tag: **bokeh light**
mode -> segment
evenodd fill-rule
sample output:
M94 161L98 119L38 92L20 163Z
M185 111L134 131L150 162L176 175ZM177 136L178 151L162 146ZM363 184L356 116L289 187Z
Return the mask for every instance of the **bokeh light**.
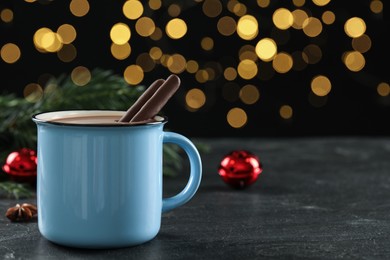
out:
M115 44L122 45L126 43L130 40L131 35L131 31L127 24L121 23L117 23L111 28L110 33L110 37L111 39Z
M125 43L120 45L115 43L112 43L111 48L111 53L113 56L114 57L119 60L123 60L130 56L131 52L131 47L129 43L127 42Z
M75 29L72 25L68 24L64 24L60 26L59 26L57 30L57 33L60 37L61 42L64 44L69 44L73 42L76 38L77 34Z
M241 108L236 107L229 110L226 117L229 125L234 128L240 128L244 126L247 122L247 115L245 111Z
M378 84L377 88L377 92L380 96L385 97L390 95L390 85L388 83L382 82Z
M187 25L185 21L179 18L174 18L168 22L165 29L168 36L173 39L179 39L183 37L187 32Z
M240 89L239 96L242 102L248 105L250 105L254 104L259 100L260 94L260 93L256 86L249 84L247 85L246 85Z
M346 21L344 26L344 30L347 35L352 38L356 38L361 36L365 33L366 29L366 25L364 21L364 20L359 17L352 17Z
M138 19L135 26L137 33L142 36L145 37L151 36L154 32L155 30L155 26L154 22L151 18L147 17L143 17L139 19Z
M294 20L294 16L293 15L288 9L284 8L278 8L273 14L273 15L272 19L274 24L278 29L285 30L289 28L293 25Z
M33 103L38 102L43 96L43 90L41 86L39 84L35 83L30 83L24 87L23 94L26 101Z
M318 96L324 96L328 95L332 88L330 80L326 76L322 75L318 75L313 78L311 82L311 89L314 94Z
M125 69L124 74L124 78L127 83L131 85L138 85L143 80L144 76L144 72L140 66L136 65L130 65Z
M90 8L89 2L86 0L71 0L69 7L70 10L73 15L77 17L82 17L84 16L89 12Z
M138 19L142 15L144 10L143 6L141 2L137 0L128 0L124 2L122 9L123 14L129 19L133 20Z
M282 105L279 110L279 113L280 117L287 120L287 119L291 119L293 115L293 110L291 106L289 105Z
M21 53L20 49L16 44L12 43L5 43L7 44L3 45L0 51L1 58L2 58L4 62L11 64L16 62L20 59L21 55Z
M257 36L258 32L258 23L255 17L251 15L245 15L241 17L240 18L237 24L237 33L242 39L247 40L251 40L255 38Z
M187 92L185 98L187 107L188 106L189 111L195 111L201 108L205 104L206 100L206 96L204 92L200 89L198 88L194 88L192 89L191 89Z
M228 16L224 16L219 19L217 24L217 28L220 34L224 36L229 36L233 35L236 31L236 22L232 17Z
M8 23L12 22L13 18L14 18L14 14L12 10L7 8L6 8L2 10L1 10L0 14L0 18L3 22Z
M351 71L356 72L357 72L363 69L365 65L365 59L363 55L360 52L356 51L350 51L345 54L343 59L344 59L345 66Z
M80 86L84 86L88 84L90 82L91 78L91 73L89 69L83 66L79 66L75 68L74 68L71 73L71 78L74 84Z
M271 61L276 54L277 52L277 46L274 40L270 38L263 38L256 44L256 48L255 49L256 53L261 60L266 61Z

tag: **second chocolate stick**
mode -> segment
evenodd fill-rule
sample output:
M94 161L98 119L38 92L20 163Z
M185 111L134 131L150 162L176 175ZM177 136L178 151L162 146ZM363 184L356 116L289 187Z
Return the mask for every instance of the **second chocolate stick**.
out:
M162 108L168 101L177 90L179 87L181 82L179 76L172 74L161 85L156 91L130 120L130 122L137 122L150 119L159 113Z

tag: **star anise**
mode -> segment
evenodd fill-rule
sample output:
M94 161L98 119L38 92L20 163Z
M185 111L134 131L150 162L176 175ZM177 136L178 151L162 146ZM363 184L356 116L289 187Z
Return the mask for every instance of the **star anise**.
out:
M24 204L16 204L16 206L9 208L6 213L5 216L9 219L14 222L27 221L31 219L36 216L37 212L37 208L35 205L27 203L22 203Z

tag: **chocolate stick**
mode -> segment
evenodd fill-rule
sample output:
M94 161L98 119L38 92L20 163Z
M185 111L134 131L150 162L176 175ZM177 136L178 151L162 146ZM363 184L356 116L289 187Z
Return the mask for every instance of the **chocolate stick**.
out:
M172 96L180 86L180 79L177 75L171 74L165 81L142 107L129 122L136 122L146 120L151 118L156 115Z
M136 101L127 111L119 120L119 122L129 122L134 116L142 107L153 95L157 90L165 81L163 79L159 79L155 81L154 81L145 91Z

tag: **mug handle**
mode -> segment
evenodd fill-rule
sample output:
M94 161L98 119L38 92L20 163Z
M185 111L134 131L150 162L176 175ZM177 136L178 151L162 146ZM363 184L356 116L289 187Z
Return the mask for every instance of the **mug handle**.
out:
M202 173L202 165L200 156L198 151L193 143L187 138L182 135L176 133L170 132L163 132L163 143L171 143L176 144L184 150L188 157L190 165L190 176L188 181L185 187L181 192L176 195L172 197L167 198L163 198L162 205L162 211L163 213L174 209L188 202L195 194L199 187L201 181Z

